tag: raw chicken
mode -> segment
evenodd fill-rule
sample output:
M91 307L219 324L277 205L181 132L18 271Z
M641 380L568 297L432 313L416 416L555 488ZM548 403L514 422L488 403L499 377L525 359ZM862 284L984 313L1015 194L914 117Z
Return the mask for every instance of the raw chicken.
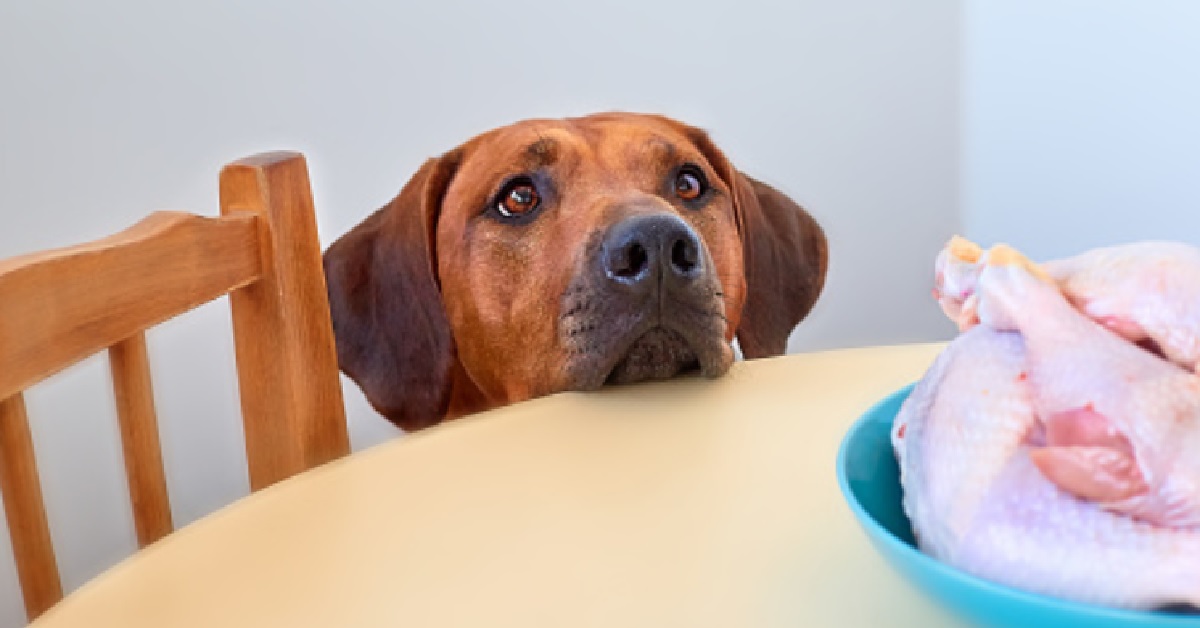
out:
M1023 258L1014 252L993 256L980 278L978 313L981 323L994 329L1018 331L1025 342L1032 405L1046 431L1046 446L1034 451L1034 461L1050 480L1076 495L1158 524L1182 527L1200 525L1200 377L1135 346L1075 310L1054 285L1034 276Z
M1152 340L1167 358L1193 371L1200 362L1200 250L1184 244L1169 242L1144 242L1120 246L1095 249L1074 258L1046 263L1043 267L1056 281L1061 291L1084 313L1131 341Z
M1198 323L1169 295L1151 309L1179 316L1152 318L1137 304L1153 302L1133 292L1179 287L1170 281L1137 283L1138 268L1153 276L1162 270L1155 246L1104 250L1037 268L1007 246L973 253L962 242L952 242L939 258L937 297L949 316L967 330L953 341L916 388L895 419L893 442L900 464L906 509L923 551L978 576L1022 589L1106 605L1146 609L1180 602L1200 607L1200 377L1128 341L1148 334L1166 351L1167 342L1193 333L1174 326ZM1121 256L1120 271L1107 277L1103 269ZM1106 317L1137 322L1137 335L1128 324L1113 325ZM1076 297L1064 296L1063 285L1076 286ZM1184 251L1174 251L1171 259L1185 258ZM1174 359L1189 363L1182 351Z
M1095 249L1072 258L1048 262L1032 271L1040 276L1049 276L1068 300L1086 315L1132 342L1149 341L1169 359L1191 370L1200 366L1200 249L1177 242L1142 242ZM937 257L934 296L948 317L964 330L978 323L975 293L980 274L986 266L986 253L976 244L955 235Z
M935 263L935 273L936 277L933 295L948 318L957 324L961 332L978 323L974 315L974 295L979 275L982 270L981 259L984 253L978 245L956 235L939 254Z

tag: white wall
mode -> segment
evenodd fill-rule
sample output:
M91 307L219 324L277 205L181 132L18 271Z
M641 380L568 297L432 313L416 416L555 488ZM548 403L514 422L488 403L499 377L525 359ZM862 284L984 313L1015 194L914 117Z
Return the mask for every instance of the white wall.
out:
M950 0L904 3L881 0L775 2L771 0L585 4L510 2L339 3L206 1L187 4L140 1L113 3L46 1L0 3L0 257L91 239L127 226L150 210L174 207L215 214L217 171L223 162L263 149L299 149L308 155L324 244L392 197L420 162L487 128L525 117L570 115L609 109L659 111L708 128L741 168L777 185L809 208L829 232L833 260L827 294L791 343L794 350L931 339L949 331L927 298L931 253L958 227L958 5ZM134 543L104 362L95 360L29 393L29 402L53 532L67 586L73 588L133 550ZM177 524L186 523L246 493L226 303L222 301L153 331L150 338L169 481ZM361 447L396 434L348 387L354 446ZM18 626L22 616L7 544L0 541L0 626Z
M1068 255L1091 247L1143 239L1176 239L1200 245L1200 4L1191 0L1130 1L1126 0L970 0L965 9L963 152L964 224L968 235L984 242L1007 241L1040 259Z

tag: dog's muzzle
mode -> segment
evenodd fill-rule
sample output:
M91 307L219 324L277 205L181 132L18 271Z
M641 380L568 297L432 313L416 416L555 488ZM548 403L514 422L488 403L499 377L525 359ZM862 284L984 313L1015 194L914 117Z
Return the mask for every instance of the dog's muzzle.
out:
M563 327L568 352L573 356L570 367L574 388L591 389L606 383L622 383L668 378L690 370L714 377L725 373L731 361L731 351L725 340L724 302L710 257L697 233L675 213L661 212L637 212L611 225L601 234L587 267L565 297Z

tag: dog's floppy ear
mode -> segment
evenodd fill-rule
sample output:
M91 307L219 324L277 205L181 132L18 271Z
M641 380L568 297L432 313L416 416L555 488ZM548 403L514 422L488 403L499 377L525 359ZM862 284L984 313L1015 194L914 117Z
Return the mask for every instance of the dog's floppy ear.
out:
M374 408L396 425L411 431L437 423L446 411L449 399L452 369L457 358L438 283L434 234L442 199L462 156L457 150L426 162L392 201L333 243L323 257L340 369L357 382Z
M691 138L733 192L733 200L743 248L746 297L736 335L744 357L753 358L781 355L785 352L788 337L796 325L806 317L821 293L827 272L828 248L823 230L803 208L779 191L738 171L702 130L690 129Z

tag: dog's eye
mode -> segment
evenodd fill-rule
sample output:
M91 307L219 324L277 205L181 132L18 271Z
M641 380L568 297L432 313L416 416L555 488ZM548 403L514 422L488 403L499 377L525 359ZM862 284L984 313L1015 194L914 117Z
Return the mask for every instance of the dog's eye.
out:
M675 181L675 191L678 196L685 201L690 201L699 198L706 190L706 182L702 172L695 166L688 165L683 168L677 173Z
M532 181L522 177L507 184L497 199L496 208L503 217L516 217L524 215L535 210L540 202L540 196Z

